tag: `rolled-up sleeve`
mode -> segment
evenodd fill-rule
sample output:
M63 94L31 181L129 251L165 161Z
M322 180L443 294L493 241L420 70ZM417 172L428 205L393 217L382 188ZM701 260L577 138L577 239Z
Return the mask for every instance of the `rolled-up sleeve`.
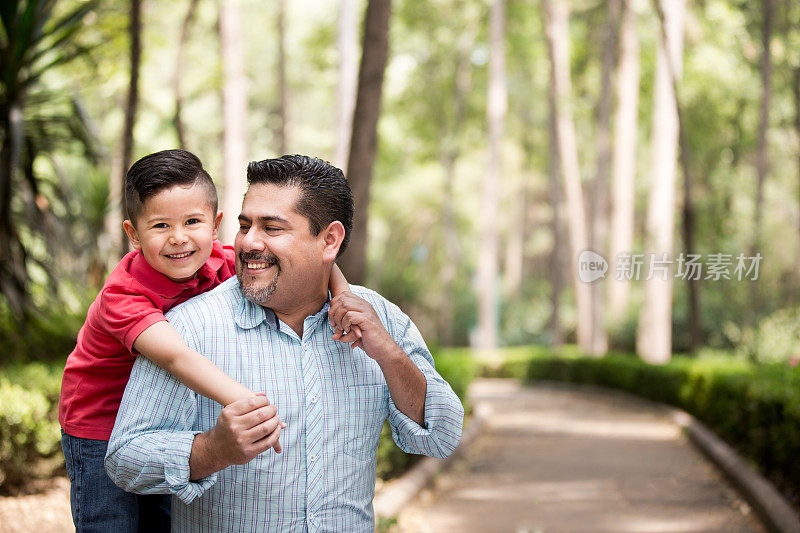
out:
M216 482L216 474L195 482L189 480L189 460L195 435L201 432L193 429L196 416L196 405L194 393L184 386L168 373L146 358L138 357L131 373L110 439L105 460L106 471L115 484L126 491L138 494L173 494L187 503L200 496Z
M459 399L448 383L435 370L434 361L419 331L410 319L398 309L390 310L392 327L390 332L398 344L425 376L426 384L424 427L418 424L399 410L390 398L388 419L392 429L393 439L401 449L407 453L422 454L443 459L453 453L460 441L464 416L464 409Z

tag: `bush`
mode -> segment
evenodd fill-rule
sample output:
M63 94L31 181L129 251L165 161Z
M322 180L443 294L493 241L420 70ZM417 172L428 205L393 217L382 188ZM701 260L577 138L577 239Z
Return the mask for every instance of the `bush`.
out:
M696 416L745 456L751 459L796 503L800 498L800 464L796 459L800 454L800 370L784 365L756 365L731 356L724 357L716 356L698 358L676 357L666 365L650 365L633 356L614 354L598 359L577 356L557 357L532 350L526 366L522 367L516 359L498 374L532 380L553 380L592 384L616 388L656 401L677 406Z
M0 369L0 491L7 493L25 486L31 479L35 464L46 458L54 457L60 449L60 429L57 419L57 409L63 363L47 365L40 363L33 363L28 365L17 365ZM63 461L56 461L59 466Z

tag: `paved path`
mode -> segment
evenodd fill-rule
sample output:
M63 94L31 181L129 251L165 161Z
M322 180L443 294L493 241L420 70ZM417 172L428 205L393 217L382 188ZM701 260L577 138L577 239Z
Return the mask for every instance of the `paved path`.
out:
M437 479L434 488L425 492L399 515L397 529L404 532L662 532L741 532L764 531L749 507L723 479L716 469L695 450L661 407L624 394L598 389L552 384L524 388L512 380L480 379L469 389L474 402L486 402L493 410L483 434L455 461L451 469Z

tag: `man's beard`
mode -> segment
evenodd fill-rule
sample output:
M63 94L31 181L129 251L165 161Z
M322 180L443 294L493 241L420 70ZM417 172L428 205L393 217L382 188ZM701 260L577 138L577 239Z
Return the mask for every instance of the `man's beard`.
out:
M278 279L281 272L280 266L276 256L269 254L263 256L256 253L252 253L241 252L239 256L242 273L239 275L240 289L243 296L247 299L259 305L265 305L268 299L276 292ZM277 265L277 271L273 279L265 286L255 286L254 282L250 284L245 284L244 278L247 273L246 261L259 261L267 263L268 266Z

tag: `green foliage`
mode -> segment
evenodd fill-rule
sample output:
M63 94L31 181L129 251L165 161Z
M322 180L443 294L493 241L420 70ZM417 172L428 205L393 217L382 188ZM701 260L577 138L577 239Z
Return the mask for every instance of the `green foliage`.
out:
M25 327L21 329L4 302L0 301L0 365L6 365L10 363L20 363L24 361L52 361L63 360L75 347L78 331L82 323L82 316L66 313L46 313L38 312L31 315Z
M59 451L60 427L57 418L57 410L63 362L49 365L34 363L26 365L14 365L0 369L0 492L8 492L21 487L30 481L35 470L33 465L45 458L53 457Z
M698 358L676 357L667 365L650 365L631 355L615 354L599 359L582 357L574 353L566 356L555 356L541 348L532 348L525 364L521 364L517 353L508 365L502 366L497 373L527 380L552 380L592 384L620 389L652 400L677 406L694 415L755 463L793 499L800 497L800 465L796 460L800 450L800 371L785 365L755 365L743 359L717 353L705 354Z
M749 357L758 362L765 363L786 363L792 360L795 366L800 358L800 307L777 310L761 320L753 333L749 335L745 334L742 349Z

